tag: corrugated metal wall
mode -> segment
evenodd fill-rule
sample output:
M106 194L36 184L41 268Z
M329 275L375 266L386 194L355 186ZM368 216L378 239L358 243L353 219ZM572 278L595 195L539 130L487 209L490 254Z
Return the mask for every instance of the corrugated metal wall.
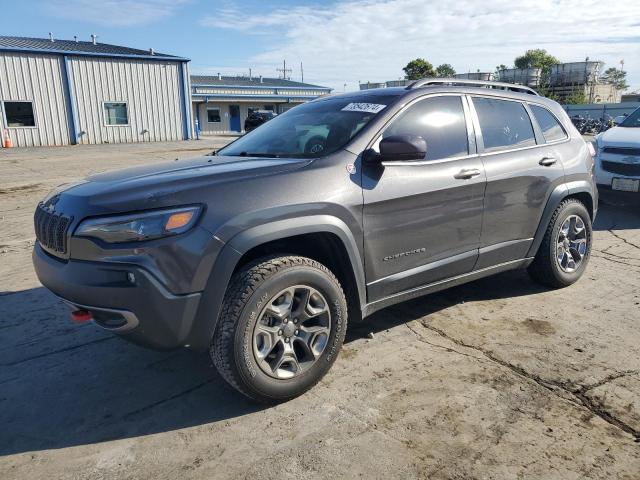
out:
M35 127L8 128L9 133L14 146L66 145L70 143L69 115L67 108L68 103L66 97L62 76L63 66L63 60L61 56L2 52L0 56L0 101L25 100L33 102L33 106L36 123ZM0 126L4 131L6 127L3 113L0 117Z
M72 79L75 95L79 137L78 144L120 143L183 140L184 125L181 101L183 93L180 88L181 63L143 60L71 57L69 74ZM127 102L129 124L124 126L106 126L103 106L103 102Z

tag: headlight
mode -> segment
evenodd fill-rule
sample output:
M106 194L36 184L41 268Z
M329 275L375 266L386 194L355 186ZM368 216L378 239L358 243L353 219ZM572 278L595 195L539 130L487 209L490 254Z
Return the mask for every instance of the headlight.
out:
M197 221L201 210L201 206L186 207L158 210L133 214L89 219L81 222L76 231L75 236L96 238L109 243L115 243L150 240L183 233L193 227Z

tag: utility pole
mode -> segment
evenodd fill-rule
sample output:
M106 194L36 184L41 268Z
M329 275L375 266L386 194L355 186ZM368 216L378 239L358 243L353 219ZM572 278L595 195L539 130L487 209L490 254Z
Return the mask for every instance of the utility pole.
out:
M300 65L301 79L301 83L304 83L304 77L303 64L301 61Z
M282 79L283 79L287 80L291 78L287 76L288 73L292 73L292 69L286 67L286 60L284 60L283 63L283 68L281 69L276 69L277 71L282 73Z

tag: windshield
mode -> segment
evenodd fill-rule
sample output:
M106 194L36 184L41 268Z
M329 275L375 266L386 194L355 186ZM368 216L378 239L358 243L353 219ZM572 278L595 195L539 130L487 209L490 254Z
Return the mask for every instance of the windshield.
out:
M390 99L377 97L375 100L380 103L356 103L347 98L332 98L300 105L276 117L219 151L217 155L238 156L295 157L318 157L330 154L345 146L367 123L386 107Z
M620 126L625 127L640 127L640 108L638 108L625 119L620 125Z

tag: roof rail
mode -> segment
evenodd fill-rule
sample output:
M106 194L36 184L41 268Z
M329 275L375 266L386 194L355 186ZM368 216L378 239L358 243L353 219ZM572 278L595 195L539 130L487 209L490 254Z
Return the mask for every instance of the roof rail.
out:
M448 86L473 86L505 90L509 90L520 93L539 95L536 91L529 87L523 85L519 85L501 82L462 79L448 78L427 78L418 80L408 85L405 89L409 90L423 87L443 85Z

